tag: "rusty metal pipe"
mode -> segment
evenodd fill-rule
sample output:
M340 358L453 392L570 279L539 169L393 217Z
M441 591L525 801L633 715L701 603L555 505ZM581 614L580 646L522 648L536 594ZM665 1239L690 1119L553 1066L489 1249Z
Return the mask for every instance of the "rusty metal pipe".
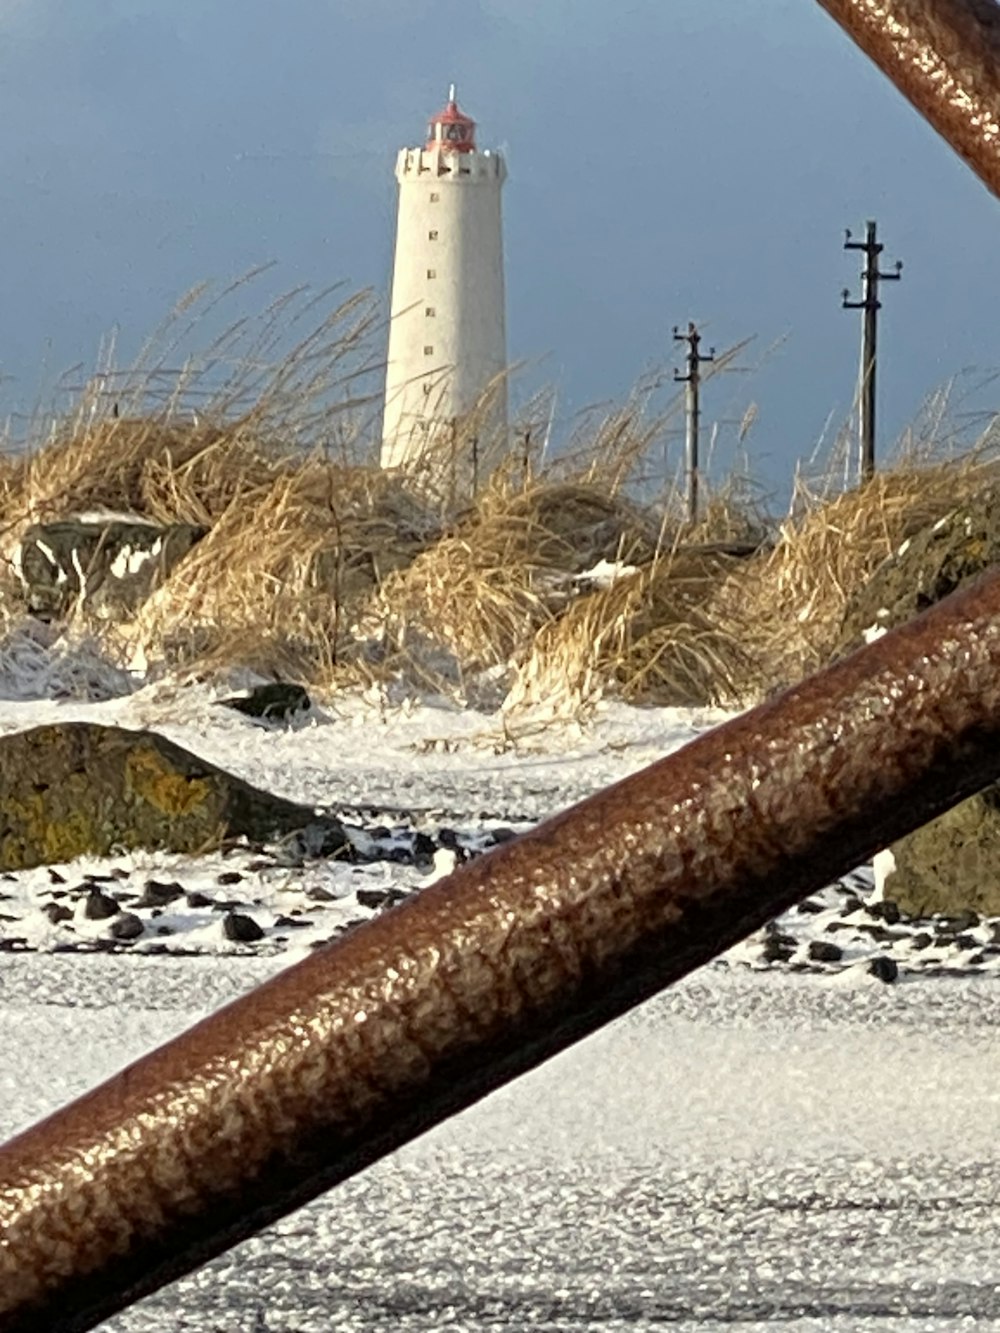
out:
M1000 574L993 575L841 663L497 850L316 954L150 1055L0 1149L0 1333L54 1328L77 1333L203 1262L682 976L794 902L1000 774Z
M836 20L996 195L1000 193L1000 7L992 0L818 0L824 9Z

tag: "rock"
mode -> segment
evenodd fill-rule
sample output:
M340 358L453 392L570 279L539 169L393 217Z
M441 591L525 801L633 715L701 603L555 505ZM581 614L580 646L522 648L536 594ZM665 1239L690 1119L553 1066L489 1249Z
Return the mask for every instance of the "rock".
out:
M147 848L180 852L197 852L231 837L260 843L306 830L327 849L344 848L347 839L340 821L257 789L155 733L70 721L0 737L0 869L16 870L40 864L65 862L81 855L107 856L116 848Z
M207 529L187 524L158 525L143 519L69 519L30 526L23 537L15 562L29 611L40 619L62 619L79 603L97 614L111 619L132 612L162 583L183 556L204 536Z
M361 906L371 909L378 909L391 901L390 891L382 889L360 887L355 892L357 901Z
M43 913L52 925L71 920L73 916L72 910L64 904L54 902L50 902L43 907Z
M312 706L311 699L303 686L297 684L280 682L255 686L244 696L227 698L219 701L221 705L235 710L247 716L270 722L288 723L298 714L308 711Z
M957 805L943 815L890 846L895 867L887 879L887 887L900 909L909 916L923 917L941 913L954 920L969 912L978 924L979 915L1000 915L1000 786L994 785Z
M85 918L93 920L106 919L115 916L120 910L119 902L94 887L88 894L84 902L83 913Z
M837 962L843 958L843 951L836 945L830 942L819 940L812 940L808 947L808 956L811 961L824 962Z
M251 917L232 911L223 918L222 927L225 938L234 942L246 943L255 942L263 938L265 932Z
M795 941L789 937L778 934L769 936L764 942L761 953L762 959L769 963L786 962L791 958L795 948Z
M142 935L145 927L143 921L133 913L123 913L110 923L109 934L114 939L125 941L131 941Z
M204 908L213 906L213 900L201 892L195 891L186 894L186 903L189 908Z
M805 899L797 904L795 910L800 914L816 914L821 913L824 909L823 904L813 899Z
M241 882L244 878L243 873L236 871L225 871L216 876L216 882L220 885L230 885Z
M848 604L834 657L851 650L876 631L896 627L969 582L1000 559L1000 485L994 483L962 501L950 514L912 535L897 552L884 561ZM1000 913L1000 786L994 785L887 849L895 860L895 870L889 872L890 896L908 916L924 916L939 912L951 914L969 907L989 915Z
M884 899L880 901L871 902L866 906L870 916L884 920L887 925L896 925L901 919L901 913L898 905L894 900Z
M339 821L333 820L318 820L310 810L310 821L281 839L275 850L275 863L287 867L299 867L307 860L325 859L342 853L349 854L353 850Z
M944 597L973 580L989 566L1000 561L1000 485L993 484L964 499L949 514L911 535L894 554L888 557L850 599L843 618L836 656L849 652L870 638L873 630L885 630L901 625Z
M142 894L134 905L138 908L160 908L169 904L184 895L184 888L178 882L164 883L153 880L147 880Z
M423 860L428 860L432 859L437 848L435 840L424 832L419 831L414 834L413 845L413 854L416 859Z
M869 974L888 984L895 982L898 976L898 965L892 958L882 955L874 956L869 962L867 969Z

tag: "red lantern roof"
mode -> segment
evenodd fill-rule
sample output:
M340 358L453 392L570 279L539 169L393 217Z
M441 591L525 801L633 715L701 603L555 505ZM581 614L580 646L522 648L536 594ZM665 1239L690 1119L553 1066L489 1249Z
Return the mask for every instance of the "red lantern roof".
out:
M460 111L455 96L455 86L451 85L449 92L449 99L444 109L431 118L428 128L427 150L439 149L443 151L466 153L475 151L475 121Z

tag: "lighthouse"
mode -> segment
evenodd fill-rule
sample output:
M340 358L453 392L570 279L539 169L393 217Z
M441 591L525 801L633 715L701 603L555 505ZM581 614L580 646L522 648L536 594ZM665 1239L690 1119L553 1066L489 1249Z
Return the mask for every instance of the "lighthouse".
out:
M502 442L506 426L506 354L501 197L506 168L500 153L477 147L475 122L459 109L453 85L445 108L431 118L424 146L400 150L395 171L399 189L381 453L382 467L414 466L425 461L449 472L452 493L469 493L483 476L486 454Z

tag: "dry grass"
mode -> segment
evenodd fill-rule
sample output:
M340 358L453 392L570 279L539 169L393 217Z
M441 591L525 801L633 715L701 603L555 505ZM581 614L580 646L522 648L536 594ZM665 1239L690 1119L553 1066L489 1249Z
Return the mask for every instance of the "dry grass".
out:
M622 404L586 413L566 451L547 457L553 404L540 397L507 435L496 430L495 385L448 439L418 464L389 474L373 466L378 402L375 307L364 295L337 303L312 331L297 335L319 307L300 292L273 304L259 321L241 321L171 371L186 332L204 313L206 294L194 294L129 373L105 367L86 387L74 411L46 428L41 446L0 461L0 547L9 555L28 524L96 511L198 525L208 531L128 624L79 624L109 647L173 671L211 675L242 667L327 688L373 675L405 677L416 686L471 688L477 678L512 687L508 702L574 711L610 692L637 702L696 705L748 702L822 665L837 641L848 600L889 553L998 474L997 442L990 431L973 451L943 461L928 454L927 443L944 432L942 402L934 400L907 456L862 488L832 494L798 485L790 515L775 529L745 485L707 494L699 525L687 525L677 492L640 502L652 458L664 459L679 402L655 407L665 377L649 376ZM15 611L8 569L0 568L0 631ZM606 586L579 577L602 560L618 570ZM473 471L456 469L463 441L477 440Z
M661 556L642 568L616 578L608 585L571 602L561 617L542 627L536 635L509 697L508 706L540 707L559 714L574 713L600 699L609 690L626 700L663 705L694 706L731 703L740 696L741 684L751 666L741 642L712 615L713 598L738 559L714 548L687 548Z
M792 683L827 663L838 639L847 604L876 568L908 538L939 519L998 474L998 461L993 439L985 438L977 448L959 457L936 462L926 457L908 455L864 485L826 499L798 485L789 517L780 526L773 549L735 569L713 604L713 615L744 647L749 661L757 665L743 681L741 695L746 702Z
M358 656L353 628L357 613L389 574L407 565L435 533L432 518L395 476L372 469L343 467L316 456L287 464L255 489L241 492L143 609L127 637L145 658L204 672L237 665L314 684L327 683Z
M600 488L569 482L539 482L515 492L500 478L480 495L475 506L405 570L387 580L381 598L386 634L398 651L434 658L427 648L443 650L462 676L508 663L515 652L573 596L573 577L602 559L648 560L657 535L648 518L622 496L608 496Z

